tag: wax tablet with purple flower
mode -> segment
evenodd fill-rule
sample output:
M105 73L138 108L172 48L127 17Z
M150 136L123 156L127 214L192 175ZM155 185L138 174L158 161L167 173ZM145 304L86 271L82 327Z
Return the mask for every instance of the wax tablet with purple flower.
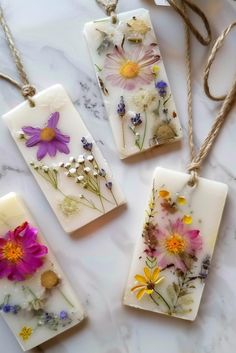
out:
M169 143L179 140L182 136L180 124L163 61L149 15L148 11L143 9L117 14L117 23L112 23L111 19L107 18L87 23L85 27L85 33L95 69L97 78L99 83L117 147L121 158L125 158L162 144Z
M133 307L193 321L196 317L207 278L227 194L227 185L198 177L197 188L188 185L189 174L176 172L162 168L157 168L154 175L149 202L146 209L144 223L140 237L137 243L124 297L124 304ZM213 273L212 280L216 280ZM208 310L206 305L204 310Z
M12 193L0 198L0 313L10 328L24 351L31 349L48 340L66 330L76 325L83 320L85 314L83 309L68 281L62 271L29 212L19 197Z
M93 139L64 89L61 85L56 85L41 92L34 96L35 107L31 107L26 101L6 114L4 118L17 145L41 188L65 231L69 233L74 231L124 203L124 198L112 175L110 169Z

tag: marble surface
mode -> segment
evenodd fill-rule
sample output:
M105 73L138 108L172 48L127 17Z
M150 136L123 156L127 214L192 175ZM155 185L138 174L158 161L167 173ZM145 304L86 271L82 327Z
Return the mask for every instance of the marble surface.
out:
M85 122L111 166L115 175L122 185L128 201L128 206L79 231L73 238L63 232L47 202L26 166L4 123L0 120L0 196L14 190L24 196L24 200L44 233L61 266L71 281L87 311L88 319L81 325L39 347L31 352L62 353L145 353L150 351L172 353L232 353L236 347L235 327L236 323L235 282L235 256L236 238L235 225L236 191L235 116L236 108L232 111L202 172L202 175L229 184L229 193L211 270L198 317L194 324L122 307L121 302L135 243L141 229L143 213L154 168L159 165L183 171L188 161L186 130L186 96L183 39L183 30L180 19L170 8L157 8L152 0L120 1L119 10L124 11L140 7L149 8L159 40L185 136L183 142L163 147L125 162L119 160L96 82L93 69L82 32L84 23L92 19L103 17L103 13L93 0L42 0L38 1L24 0L1 0L2 5L24 59L29 77L39 90L56 83L62 83L68 91ZM198 146L213 121L219 106L205 97L202 88L202 72L209 49L201 47L194 38L194 63L193 74L195 133ZM235 55L236 43L233 32L224 47L226 52L221 52L213 69L210 81L216 93L223 93L228 89L235 75ZM215 0L200 0L196 2L201 5L211 22L214 37L236 18L233 1ZM0 110L2 115L22 100L16 89L2 81L0 85ZM2 319L0 323L0 342L6 352L21 353L20 348ZM3 35L0 30L0 71L16 76L15 68L10 59Z

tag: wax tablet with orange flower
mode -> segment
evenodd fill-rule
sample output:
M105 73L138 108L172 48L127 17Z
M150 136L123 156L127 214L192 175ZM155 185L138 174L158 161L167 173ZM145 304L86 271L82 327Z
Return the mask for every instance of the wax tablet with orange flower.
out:
M130 271L127 286L124 297L124 304L130 306L192 321L196 318L203 291L207 278L213 253L214 247L227 193L227 185L211 181L199 177L197 189L187 183L189 178L188 174L171 171L163 168L157 168L154 175L151 194L141 235L138 241Z
M24 351L33 348L64 331L76 325L83 320L85 314L83 309L68 281L62 271L35 223L32 217L18 196L12 193L0 198L0 313L17 339Z
M133 11L118 14L116 23L112 22L110 18L90 22L85 25L85 33L107 112L112 128L115 141L121 158L125 158L162 144L169 143L179 140L182 135L180 125L170 87L157 41L151 22L148 11L144 9L138 9Z

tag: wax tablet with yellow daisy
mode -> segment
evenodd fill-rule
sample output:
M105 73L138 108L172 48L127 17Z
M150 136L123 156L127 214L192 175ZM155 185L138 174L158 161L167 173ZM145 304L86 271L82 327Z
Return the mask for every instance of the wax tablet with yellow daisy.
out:
M181 129L165 68L156 37L153 29L148 11L144 9L138 9L133 11L117 14L117 23L113 23L109 17L101 20L90 22L85 25L85 34L88 44L99 83L117 147L121 158L125 158L162 144L169 143L179 140L182 135Z
M176 172L162 168L157 168L154 175L149 203L145 213L145 218L142 232L137 244L124 297L124 304L130 306L192 321L196 318L203 291L208 274L227 193L227 185L199 178L197 188L189 185L189 175L184 173ZM204 310L208 310L206 305ZM214 274L212 280L214 281Z
M68 281L50 250L40 231L29 212L19 197L15 193L10 193L0 199L0 313L10 328L24 351L31 349L72 327L76 325L83 320L85 315L82 307Z

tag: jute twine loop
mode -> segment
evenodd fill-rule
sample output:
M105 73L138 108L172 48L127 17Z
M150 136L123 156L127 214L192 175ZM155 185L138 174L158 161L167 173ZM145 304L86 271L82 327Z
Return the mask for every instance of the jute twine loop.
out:
M193 127L192 104L192 91L191 68L191 54L190 29L196 37L202 44L206 45L207 41L204 42L200 40L200 37L196 35L192 28L189 24L189 20L186 13L185 3L192 9L196 7L190 6L190 2L186 0L182 0L182 8L176 8L176 3L172 0L167 0L170 4L185 20L185 28L186 54L187 76L188 107L188 121L189 141L189 145L191 157L191 162L187 169L190 174L190 178L188 184L191 186L195 186L198 181L198 175L202 164L208 155L228 115L232 109L236 101L236 80L226 96L219 97L215 97L211 95L208 83L208 79L211 66L215 59L216 54L222 46L227 35L236 24L236 23L232 23L218 38L215 43L208 59L204 74L204 88L207 95L210 99L217 100L223 100L223 103L219 112L207 136L201 146L197 154L195 152L195 148L193 136ZM204 22L206 28L209 28L208 34L211 39L209 23L205 17ZM204 17L200 16L203 20Z
M36 106L32 98L36 93L36 91L35 87L31 85L29 81L22 62L21 59L20 54L15 45L13 37L4 17L2 9L0 5L0 23L4 32L7 43L14 61L22 84L20 84L12 78L9 76L2 73L0 73L0 77L4 79L10 83L14 85L21 90L22 96L26 99L27 99L31 107L32 107Z
M167 0L168 2L182 18L186 24L193 34L201 44L206 45L210 44L211 38L211 31L209 23L205 15L199 7L188 0L182 0L182 6L178 5L176 0ZM206 37L203 36L192 23L189 18L187 14L183 5L185 5L189 7L194 13L200 17L203 23L207 33Z
M113 24L117 23L116 6L117 8L118 0L96 0L98 4L102 6L105 10L106 14L111 17L111 20Z
M207 96L211 99L217 101L221 101L225 99L226 97L226 95L218 96L214 96L211 94L208 81L209 77L210 70L213 62L214 62L216 54L223 45L225 37L226 37L234 26L236 26L236 22L234 22L223 31L216 41L212 49L212 51L205 69L204 74L204 90Z

